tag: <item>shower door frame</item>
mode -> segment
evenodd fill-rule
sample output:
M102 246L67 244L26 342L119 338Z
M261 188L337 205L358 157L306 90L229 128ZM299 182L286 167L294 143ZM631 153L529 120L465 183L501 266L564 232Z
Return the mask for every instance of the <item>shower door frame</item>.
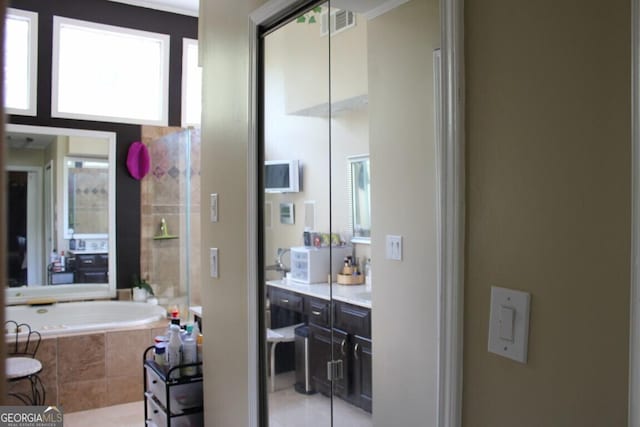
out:
M442 116L439 124L441 137L436 147L437 228L438 236L437 256L438 300L437 384L436 427L457 427L461 426L462 390L463 297L464 251L464 99L463 0L441 0L440 24L441 40ZM259 234L262 204L259 185L260 157L260 122L259 67L261 56L260 27L271 25L292 12L314 2L313 0L270 0L249 15L249 35L248 188L248 240L247 244L248 274L248 389L254 392L249 395L249 426L266 426L265 383L260 380L260 361L264 359L263 320L260 315L263 303L259 289L262 243ZM385 5L394 7L408 0L389 0Z

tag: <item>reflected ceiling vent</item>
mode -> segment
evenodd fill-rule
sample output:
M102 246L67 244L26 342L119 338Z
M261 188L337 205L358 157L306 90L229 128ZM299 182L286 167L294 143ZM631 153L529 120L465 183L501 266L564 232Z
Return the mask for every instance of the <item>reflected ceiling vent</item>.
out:
M322 13L320 18L321 24L321 36L327 35L329 28L331 29L331 35L333 35L353 27L356 25L355 15L352 11L337 9L330 12L326 11Z

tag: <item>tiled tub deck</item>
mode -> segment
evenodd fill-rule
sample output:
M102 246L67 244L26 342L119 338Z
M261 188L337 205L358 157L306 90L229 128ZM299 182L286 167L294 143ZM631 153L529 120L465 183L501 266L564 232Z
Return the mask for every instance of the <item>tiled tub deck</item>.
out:
M143 368L142 359L144 350L153 344L153 337L166 333L167 321L161 321L133 328L86 332L82 334L51 336L43 337L36 357L43 363L43 369L40 375L46 390L46 405L60 406L66 413L143 400ZM10 398L7 404L20 404Z

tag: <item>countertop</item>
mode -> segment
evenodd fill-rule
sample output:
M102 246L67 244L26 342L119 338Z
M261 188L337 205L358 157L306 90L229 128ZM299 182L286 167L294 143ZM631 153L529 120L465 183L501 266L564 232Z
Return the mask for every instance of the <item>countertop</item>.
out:
M335 300L371 309L372 308L371 297L371 285L343 285L335 283L331 285L331 294ZM266 282L267 286L271 286L326 300L330 300L330 292L329 285L325 283L321 283L307 284L293 281L279 280L271 280Z

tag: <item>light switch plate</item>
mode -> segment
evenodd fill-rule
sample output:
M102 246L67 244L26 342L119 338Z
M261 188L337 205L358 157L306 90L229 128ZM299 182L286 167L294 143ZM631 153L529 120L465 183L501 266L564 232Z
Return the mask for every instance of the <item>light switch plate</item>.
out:
M530 302L530 293L493 286L491 290L491 303L488 347L488 351L523 363L527 363L528 341ZM511 322L511 324L503 324L503 322Z
M402 236L396 235L386 235L386 259L401 261L402 259Z
M213 192L210 196L210 219L212 223L217 223L218 221L218 194Z
M212 278L218 278L219 274L218 267L219 263L218 252L218 248L210 248L210 274Z

